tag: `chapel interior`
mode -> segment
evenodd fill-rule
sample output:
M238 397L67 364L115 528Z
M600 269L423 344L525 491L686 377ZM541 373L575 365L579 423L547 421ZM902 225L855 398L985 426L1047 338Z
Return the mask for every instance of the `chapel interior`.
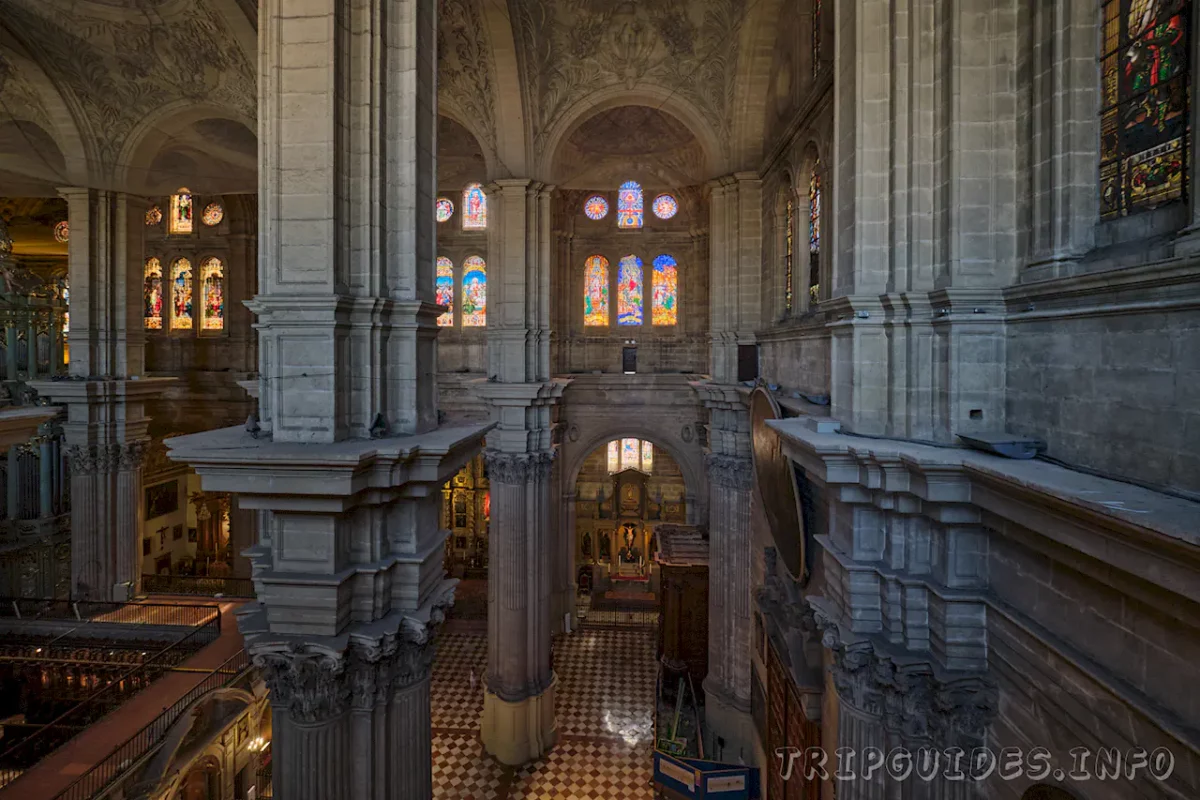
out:
M0 0L0 800L438 800L759 798L778 800L1189 800L1200 798L1200 210L1195 191L1200 3L1181 0Z

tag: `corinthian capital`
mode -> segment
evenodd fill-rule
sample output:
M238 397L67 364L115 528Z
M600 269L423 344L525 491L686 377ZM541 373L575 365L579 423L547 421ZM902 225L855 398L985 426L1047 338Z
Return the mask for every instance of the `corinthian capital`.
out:
M553 465L554 451L545 452L513 454L490 450L486 450L485 457L489 481L515 485L521 485L549 478Z
M743 490L749 490L753 484L753 467L749 458L717 454L710 454L707 458L707 467L709 479L716 485L728 488Z
M254 653L253 663L260 669L271 692L273 708L286 710L293 721L303 724L314 724L335 718L349 708L351 685L345 675L346 660L342 655L300 646L285 649Z

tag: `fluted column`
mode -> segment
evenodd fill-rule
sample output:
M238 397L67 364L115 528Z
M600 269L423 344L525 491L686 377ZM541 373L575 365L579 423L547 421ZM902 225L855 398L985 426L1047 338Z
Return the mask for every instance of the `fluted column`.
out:
M735 761L739 754L748 760L752 751L745 727L750 708L751 555L750 504L753 471L749 457L713 454L707 460L710 495L709 518L710 549L709 586L709 664L704 686L710 705L713 731L725 741L724 750L718 757Z
M53 515L54 491L53 471L54 465L52 439L48 432L43 430L38 442L39 450L39 517L44 519Z
M571 628L576 626L577 563L576 558L578 545L576 529L576 508L577 498L573 488L569 491L562 491L555 496L559 497L557 516L560 522L556 535L559 542L559 553L561 561L558 571L560 583L557 590L559 595L559 623L562 624L564 615L571 614Z
M554 744L557 734L554 712L554 677L551 661L550 601L552 551L549 532L551 453L510 454L489 450L486 457L492 500L492 521L489 538L489 664L481 735L487 751L505 764L521 764L542 754Z

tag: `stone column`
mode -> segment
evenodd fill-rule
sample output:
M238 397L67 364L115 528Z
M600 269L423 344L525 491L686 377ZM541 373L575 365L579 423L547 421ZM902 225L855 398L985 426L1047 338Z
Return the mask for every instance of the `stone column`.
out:
M553 547L549 537L551 453L507 454L488 449L486 456L492 499L492 523L489 539L489 662L481 736L488 752L506 764L521 764L546 752L556 741L554 674L552 670L550 624Z
M44 519L53 516L54 491L53 470L54 466L52 440L49 431L43 430L40 434L38 445L39 449L39 517Z
M714 736L725 740L722 752L714 750L716 758L728 761L753 758L753 724L750 718L751 620L751 549L750 502L753 471L750 459L742 456L712 454L706 459L710 491L709 522L709 664L704 686L706 697L706 717Z
M239 508L261 513L259 545L250 549L257 599L238 616L247 651L266 672L275 709L277 794L295 800L353 797L374 800L428 800L432 789L428 674L435 633L453 596L454 581L445 580L442 560L446 532L438 525L441 486L476 455L487 426L438 427L436 376L437 307L434 301L437 4L435 0L260 0L260 139L259 292L246 306L257 315L259 408L255 423L167 440L173 459L193 465L205 491L237 493Z
M506 764L519 765L544 753L555 741L554 683L550 655L554 544L549 535L552 495L550 480L555 449L553 407L560 399L567 382L550 379L549 361L552 188L526 179L506 179L490 186L488 347L488 381L479 387L480 398L487 404L496 428L488 434L488 474L492 495L492 517L489 538L489 675L480 736L488 752Z
M576 507L577 497L572 486L570 491L562 491L559 496L558 518L560 522L556 535L560 545L559 552L562 560L558 570L560 581L558 589L560 598L559 605L559 622L561 626L564 615L570 614L572 630L576 625L577 565L576 558L578 543L576 528Z
M755 331L762 325L761 301L759 287L762 280L762 183L754 173L738 173L711 182L709 257L710 281L710 374L716 383L733 384L737 379L739 345L752 345L756 343Z

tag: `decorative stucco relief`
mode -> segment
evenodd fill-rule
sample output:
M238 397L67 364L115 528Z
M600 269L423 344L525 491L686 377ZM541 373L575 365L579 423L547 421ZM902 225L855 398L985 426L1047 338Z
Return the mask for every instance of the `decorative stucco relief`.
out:
M439 104L452 107L485 140L480 144L494 152L496 145L495 104L495 78L489 42L485 38L483 22L478 0L442 0L439 4L438 79Z

